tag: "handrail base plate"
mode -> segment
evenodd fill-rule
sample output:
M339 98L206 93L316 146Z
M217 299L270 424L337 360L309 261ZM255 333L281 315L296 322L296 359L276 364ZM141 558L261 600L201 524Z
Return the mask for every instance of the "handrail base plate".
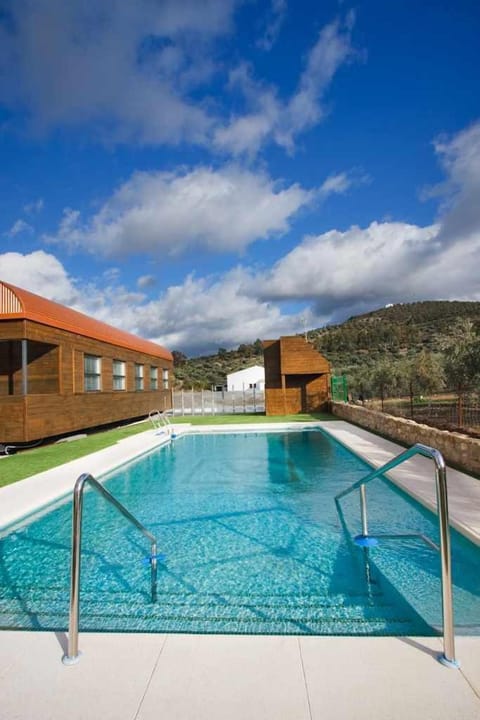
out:
M82 654L83 653L79 651L77 655L75 656L69 656L65 653L62 657L62 663L66 666L70 666L74 665L78 663Z
M448 668L453 669L459 669L460 667L460 662L456 660L449 660L442 652L437 658L440 663Z

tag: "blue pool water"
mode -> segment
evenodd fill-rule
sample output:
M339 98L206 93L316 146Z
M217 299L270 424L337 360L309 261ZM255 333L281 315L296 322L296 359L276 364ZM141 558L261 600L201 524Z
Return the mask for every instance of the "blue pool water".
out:
M418 538L382 540L376 548L360 549L350 541L361 529L357 492L343 500L341 518L332 498L370 470L361 460L320 431L280 433L189 435L121 469L106 480L105 485L156 536L164 561L159 565L157 601L152 603L149 566L144 561L150 550L148 541L96 493L86 492L83 530L80 629L115 631L381 635L436 634L441 624L441 599L438 554ZM71 529L71 503L65 499L32 521L12 528L0 539L0 626L4 628L67 629L68 615ZM423 533L438 542L437 518L381 478L368 487L370 528L372 533ZM476 633L480 624L479 550L453 531L452 540L456 632Z

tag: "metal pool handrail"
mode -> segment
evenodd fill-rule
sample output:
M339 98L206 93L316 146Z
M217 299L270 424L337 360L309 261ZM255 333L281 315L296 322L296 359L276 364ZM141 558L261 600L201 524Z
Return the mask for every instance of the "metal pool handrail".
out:
M148 418L152 424L154 428L159 428L163 425L169 431L172 427L171 423L165 411L159 411L158 409L154 409L150 411Z
M429 446L417 443L367 475L336 496L335 500L336 504L344 497L355 490L360 488L362 528L362 536L368 540L368 530L365 485L417 454L433 459L435 465L436 493L437 507L439 522L441 567L443 636L444 653L438 660L449 667L458 668L459 664L455 658L452 588L450 538L446 470L444 458L438 450Z
M108 501L146 537L151 541L151 554L150 558L152 598L154 600L156 596L157 564L157 542L155 537L108 491L90 474L84 472L76 481L73 492L72 539L71 574L68 646L67 653L62 657L62 662L67 665L75 664L79 660L78 639L79 617L80 571L83 500L84 487L87 483Z

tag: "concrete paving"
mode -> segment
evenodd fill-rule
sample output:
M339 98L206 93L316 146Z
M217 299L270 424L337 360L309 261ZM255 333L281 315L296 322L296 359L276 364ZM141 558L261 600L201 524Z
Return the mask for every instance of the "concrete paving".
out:
M447 467L447 478L450 524L474 543L480 546L480 481L460 471ZM386 463L405 449L397 444L343 421L321 422L320 425L333 437L366 461L375 469ZM425 457L416 455L387 473L388 478L428 508L436 512L436 498L435 467L433 461Z
M0 635L0 720L48 720L98 718L102 720L225 720L430 720L480 720L480 638L460 637L455 641L462 668L455 670L444 667L435 659L441 650L440 638L375 638L134 634L80 634L80 647L83 653L78 664L66 668L60 661L66 646L65 633L4 631ZM0 526L24 516L41 502L66 493L81 472L101 473L165 440L157 433L150 431L107 450L0 490ZM479 543L480 539L479 481L449 469L451 520ZM377 467L403 449L344 422L320 423L331 434ZM428 505L435 498L432 464L423 458L416 458L410 467L398 468L392 478ZM257 433L266 427L257 425L252 427Z
M125 462L148 452L170 441L165 432L153 429L124 439L109 447L91 454L37 474L16 483L0 488L0 528L10 524L32 513L41 507L63 496L72 491L76 480L80 474L87 472L96 475L104 475ZM6 464L10 459L6 457L1 461Z
M77 665L66 667L60 662L65 637L53 634L3 631L0 645L0 717L4 720L149 720L322 720L476 720L480 717L480 638L459 638L456 645L463 664L460 670L447 669L435 660L441 643L437 638L381 638L198 636L191 635L83 634L81 638L82 657Z

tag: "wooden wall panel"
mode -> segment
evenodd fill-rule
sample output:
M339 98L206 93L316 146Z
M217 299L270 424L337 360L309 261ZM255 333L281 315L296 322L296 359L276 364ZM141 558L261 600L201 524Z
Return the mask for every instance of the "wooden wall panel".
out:
M19 340L25 337L25 328L23 320L4 320L2 319L0 323L0 340Z
M301 412L316 412L328 409L329 395L329 377L330 369L328 361L319 353L301 336L283 337L275 341L267 341L263 342L265 367L265 406L267 415L297 414Z
M307 383L306 392L306 412L318 412L327 411L329 404L329 374L324 374L313 379Z
M171 391L155 391L157 392L113 393L90 393L71 395L63 398L56 395L30 396L25 397L27 417L24 439L10 436L10 428L8 428L8 436L4 439L0 434L0 442L27 442L46 437L65 434L139 417L146 417L152 408L169 409L171 405Z
M29 378L36 393L29 392L26 398L7 397L1 394L6 382L1 373L2 362L0 358L0 442L20 443L68 433L147 415L150 410L156 408L162 410L171 408L171 390L150 391L150 366L158 367L159 383L161 387L162 369L167 368L172 375L173 362L168 360L122 348L29 321L6 321L0 323L0 340L29 339L29 355L31 348L32 362L29 366ZM102 392L84 392L84 353L102 357ZM125 391L112 391L112 363L113 359L123 360L126 364L127 387ZM144 390L135 392L134 363L144 364ZM47 353L41 352L47 345L57 346ZM54 365L58 366L58 375L54 377ZM26 423L20 421L25 411ZM21 384L21 371L18 380Z
M280 337L281 373L286 375L291 374L303 374L324 373L330 370L328 361L309 343L302 336Z
M265 391L265 405L266 415L274 415L297 414L302 412L302 397L300 388L288 388L284 391L281 389L270 389Z
M277 388L281 386L280 357L280 346L279 341L266 341L263 343L264 355L265 381L265 388Z
M0 414L0 443L17 442L22 441L25 436L24 409L24 398L21 396L9 396L7 397L1 397L0 402L1 411Z
M50 345L43 343L29 343L28 348L28 394L42 394L59 393L59 347Z

